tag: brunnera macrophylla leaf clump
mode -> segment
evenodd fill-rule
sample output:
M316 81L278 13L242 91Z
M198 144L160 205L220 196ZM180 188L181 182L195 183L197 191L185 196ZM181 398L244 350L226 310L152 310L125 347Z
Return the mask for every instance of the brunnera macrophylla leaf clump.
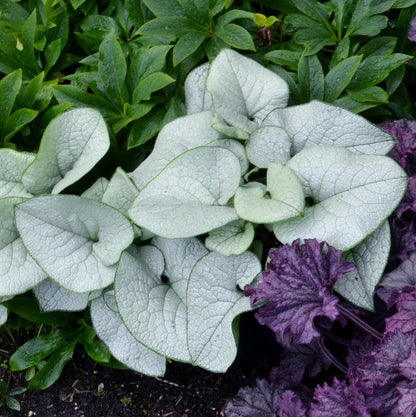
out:
M63 193L93 168L109 149L110 141L106 126L99 112L87 108L68 111L54 119L45 131L37 154L0 149L0 297L12 297L32 289L43 311L80 311L89 306L95 331L117 359L131 368L146 374L164 375L166 358L190 363L217 372L224 372L235 359L238 336L238 315L252 308L242 289L254 281L262 270L259 260L250 250L258 224L265 225L283 243L312 238L323 241L343 252L344 260L356 263L356 269L337 281L335 289L351 302L368 309L373 309L373 293L386 263L390 245L389 227L386 220L399 203L407 186L406 173L387 155L394 143L393 138L361 117L339 108L319 102L288 107L289 87L281 78L254 61L230 50L223 50L211 64L204 64L191 72L185 83L187 115L171 122L162 129L149 156L130 174L118 168L110 179L100 178L80 195Z

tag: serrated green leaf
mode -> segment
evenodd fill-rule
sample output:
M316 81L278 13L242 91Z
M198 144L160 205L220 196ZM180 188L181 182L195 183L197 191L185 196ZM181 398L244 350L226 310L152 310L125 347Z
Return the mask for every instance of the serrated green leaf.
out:
M10 358L9 363L11 371L17 371L26 369L32 366L36 366L40 361L64 344L69 335L68 331L56 330L52 334L42 335L34 338L28 341L18 348Z
M354 0L330 0L334 8L334 19L336 30L337 28L338 37L341 38L344 30L344 26L347 18L351 10L352 5Z
M154 15L158 17L163 16L175 16L173 15L184 16L185 12L176 0L144 0L144 2L149 9L151 10Z
M176 66L193 53L198 49L207 37L209 33L189 32L180 37L173 50L173 62L174 66Z
M45 73L48 73L51 68L55 65L58 60L62 50L61 41L61 39L55 39L55 40L48 44L45 50L45 52L46 64L44 68Z
M128 101L126 85L124 83L127 72L127 64L121 47L113 31L110 34L105 37L99 48L99 56L98 71L107 92L108 98L111 100L116 100L117 103L123 103Z
M19 401L13 397L7 396L6 399L6 404L8 408L14 411L20 411L21 409L21 407Z
M6 123L4 133L5 133L4 142L6 143L24 126L34 120L38 113L38 111L30 109L25 108L19 109L12 114L10 116Z
M376 36L387 24L387 17L379 15L389 10L395 1L396 0L359 0L356 5L354 10L347 30L345 36L361 35L372 36Z
M277 64L286 66L295 71L297 71L299 62L300 56L299 52L289 50L285 50L281 49L281 50L272 51L265 54L263 58L267 60Z
M36 98L37 95L40 91L42 89L44 77L44 73L43 71L35 77L31 80L30 80L25 89L23 93L23 96L21 101L22 107L25 107L30 108L34 105Z
M324 94L324 75L321 63L316 55L309 56L301 56L298 67L298 81L299 81L303 97L305 102L307 102L314 99L319 100L323 100Z
M16 98L19 92L22 82L22 70L17 70L3 77L0 82L0 118L3 122L0 128L0 132L4 129L4 125L7 121L11 112Z
M134 236L130 223L121 213L107 205L81 197L70 195L50 195L30 199L16 207L15 212L17 227L25 246L48 276L65 288L75 292L82 293L106 287L113 282L116 266L122 251L132 243ZM41 239L43 245L38 245Z
M351 81L359 66L362 58L362 56L352 56L342 61L331 69L325 76L325 101L330 103L339 97L344 90Z
M28 386L29 389L33 389L42 390L50 387L59 378L66 363L72 358L76 344L77 344L77 338L63 345L53 353L49 359L46 364L33 378L30 382Z
M92 342L84 344L84 347L88 355L96 362L103 363L107 363L109 362L111 357L111 353L110 351L104 343L95 338Z
M130 90L134 90L135 87L142 79L155 72L162 72L166 65L166 55L173 47L169 45L159 45L152 47L143 47L139 49L132 59L128 71L127 80Z
M152 93L161 89L176 81L169 75L162 72L154 72L144 78L139 82L134 90L132 99L133 103L138 103L143 100L149 100Z
M402 65L407 61L412 58L411 56L398 53L394 53L394 54L371 56L363 60L361 63L348 87L354 89L359 89L375 85L387 78L390 72Z
M370 56L388 55L392 54L395 48L397 41L397 37L383 36L379 36L372 39L368 42L362 47L358 50L357 55L362 55L366 58Z
M384 91L381 87L375 86L365 88L356 90L346 90L349 96L356 101L365 103L365 102L388 103L388 96L385 90Z
M142 35L155 37L160 36L164 37L169 36L176 38L184 35L190 31L200 30L200 27L195 27L195 25L192 21L187 18L183 16L174 16L170 15L157 18L145 23L139 30Z
M86 106L94 108L100 111L105 117L109 117L113 115L117 110L111 102L97 95L88 93L82 90L77 87L70 85L58 85L53 88L53 92L58 102L62 104L69 103L73 104L76 107L86 107Z
M229 23L215 30L215 35L227 44L233 48L247 50L255 51L254 43L252 37L248 31L242 27L232 23Z

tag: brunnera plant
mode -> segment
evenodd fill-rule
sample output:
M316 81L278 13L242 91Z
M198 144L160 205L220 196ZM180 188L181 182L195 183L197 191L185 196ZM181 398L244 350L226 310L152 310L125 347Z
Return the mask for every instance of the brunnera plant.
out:
M215 372L224 372L235 359L238 337L238 315L252 308L242 289L257 279L261 270L260 260L250 250L257 225L266 225L282 244L309 237L324 241L342 251L345 260L356 262L357 268L337 282L335 289L352 303L371 310L373 293L386 264L390 245L389 227L386 220L400 202L407 185L407 175L396 162L385 156L394 144L394 138L362 118L343 109L317 101L287 108L289 93L286 81L254 61L226 48L211 62L192 70L185 83L187 115L170 122L161 130L151 154L130 174L118 168L110 180L100 178L80 195L62 193L91 170L110 148L107 128L100 113L88 108L71 110L55 118L45 130L37 155L6 149L0 149L0 296L12 297L32 289L43 311L90 309L94 330L116 358L130 368L146 374L163 375L166 358L190 363Z

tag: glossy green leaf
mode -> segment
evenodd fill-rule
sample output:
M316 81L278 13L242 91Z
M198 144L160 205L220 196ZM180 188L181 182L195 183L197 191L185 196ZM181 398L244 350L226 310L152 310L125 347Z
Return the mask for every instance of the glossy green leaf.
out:
M298 70L298 78L303 97L305 102L307 102L314 99L319 100L323 100L324 96L324 75L321 63L316 55L312 55L310 56L302 56L299 61Z
M0 118L3 122L3 125L0 129L0 131L4 129L4 123L6 123L12 110L16 97L19 92L22 82L22 70L17 70L3 77L0 82Z
M356 101L361 102L371 102L384 103L388 103L388 97L387 92L380 87L376 86L372 86L366 88L355 90L348 90L348 95Z
M180 37L173 50L173 63L175 67L191 55L200 48L202 44L207 37L209 33L203 33L193 31L187 33Z
M98 70L107 92L108 97L110 100L114 100L118 103L124 103L127 99L127 91L124 83L127 72L127 64L121 47L113 31L110 34L105 37L99 48L99 55Z
M72 358L76 344L77 344L77 340L75 339L63 345L52 354L48 361L29 383L28 388L41 390L49 388L52 384L58 380L66 363Z
M348 85L352 79L358 68L362 58L361 56L353 56L343 60L331 69L325 76L325 101L330 103L337 99Z
M162 72L154 72L149 75L143 78L137 85L134 90L132 99L133 103L137 103L143 100L149 100L152 93L161 89L176 81L170 76Z
M39 113L35 110L24 108L23 109L19 109L12 113L7 121L4 132L5 132L5 136L4 141L7 142L20 130L27 124L34 120Z
M238 25L230 23L219 28L215 31L215 35L223 41L228 45L233 48L247 50L255 51L255 46L252 37L248 31L244 28Z

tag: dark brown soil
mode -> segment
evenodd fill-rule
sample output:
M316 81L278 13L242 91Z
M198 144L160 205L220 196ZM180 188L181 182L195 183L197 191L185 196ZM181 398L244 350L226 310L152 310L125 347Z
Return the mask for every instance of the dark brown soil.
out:
M265 343L269 348L274 346L266 336L257 334L258 329L246 326L247 331L242 336L239 357L225 374L216 374L182 363L168 363L166 375L162 378L147 377L131 371L110 369L96 364L83 351L78 351L72 360L66 366L58 382L45 391L28 391L16 397L21 403L21 412L14 412L4 407L0 409L0 417L18 416L33 417L54 417L59 416L76 417L204 417L223 416L222 410L226 400L236 394L240 387L253 384L256 377L266 377L270 364L267 351L261 345ZM0 352L0 360L3 365L0 369L0 378L6 381L10 378L10 387L27 386L23 373L10 373L6 365L8 356ZM275 351L271 350L271 356L275 356Z

